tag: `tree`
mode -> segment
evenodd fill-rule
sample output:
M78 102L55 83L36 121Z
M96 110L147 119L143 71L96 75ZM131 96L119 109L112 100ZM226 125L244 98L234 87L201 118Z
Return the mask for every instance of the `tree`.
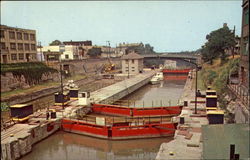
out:
M102 48L94 47L90 49L89 49L87 54L91 57L96 57L100 56L102 52L101 49Z
M225 50L230 49L236 44L234 36L234 33L226 26L225 26L221 28L212 32L206 36L207 41L201 50L202 55L202 59L206 62L210 62L210 64L212 64L214 59L220 57L223 63L226 60L227 56L225 52Z
M62 42L58 40L55 40L53 41L48 45L52 46L56 46L64 44Z

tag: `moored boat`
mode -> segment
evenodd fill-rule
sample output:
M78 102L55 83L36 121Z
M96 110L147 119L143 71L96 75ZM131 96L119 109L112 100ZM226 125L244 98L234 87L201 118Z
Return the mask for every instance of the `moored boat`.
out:
M157 72L154 77L160 78L159 79L160 81L164 79L163 72Z
M135 123L137 122L119 122L109 123L104 121L107 119L103 119L104 123L100 122L100 119L95 121L88 121L67 119L63 119L62 122L62 127L64 131L68 131L68 132L80 134L94 137L99 138L113 140L135 139L142 138L148 138L161 137L174 136L177 125L177 123L167 122L160 122L155 121L153 122L147 121L141 122Z
M160 83L160 79L159 78L154 76L154 77L151 78L150 83L153 84L159 84Z

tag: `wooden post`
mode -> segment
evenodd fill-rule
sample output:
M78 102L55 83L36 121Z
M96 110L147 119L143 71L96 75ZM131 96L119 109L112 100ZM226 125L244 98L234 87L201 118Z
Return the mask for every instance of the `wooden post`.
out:
M234 144L230 144L230 160L234 160L235 146Z

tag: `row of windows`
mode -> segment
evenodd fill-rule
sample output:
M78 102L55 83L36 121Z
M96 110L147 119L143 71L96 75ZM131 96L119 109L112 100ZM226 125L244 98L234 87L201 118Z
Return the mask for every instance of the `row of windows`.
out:
M25 56L26 58L27 59L35 59L35 55L32 55L28 53L24 54L25 53L20 53L18 54L11 54L11 60L24 60Z
M249 8L247 8L243 10L243 15L244 13L243 17L244 15L243 20L243 24L245 25L249 24Z
M31 34L19 32L9 31L9 38L11 39L15 39L17 38L19 40L35 40L35 34ZM6 37L5 34L4 30L1 30L0 35L1 38L5 38Z
M10 43L10 49L13 50L17 50L15 49L22 50L36 50L36 45L34 44L28 44L24 43L26 44L20 43L15 44L17 43ZM0 49L7 49L6 44L2 42L0 44Z
M134 64L134 59L132 59L132 64ZM128 64L129 60L126 60L126 64Z

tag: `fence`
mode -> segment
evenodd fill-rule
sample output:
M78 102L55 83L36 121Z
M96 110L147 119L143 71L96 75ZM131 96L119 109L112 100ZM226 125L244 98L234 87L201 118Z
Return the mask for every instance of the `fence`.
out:
M246 107L248 107L247 109L249 110L249 92L247 88L244 88L244 86L233 84L228 84L228 87L235 95Z

